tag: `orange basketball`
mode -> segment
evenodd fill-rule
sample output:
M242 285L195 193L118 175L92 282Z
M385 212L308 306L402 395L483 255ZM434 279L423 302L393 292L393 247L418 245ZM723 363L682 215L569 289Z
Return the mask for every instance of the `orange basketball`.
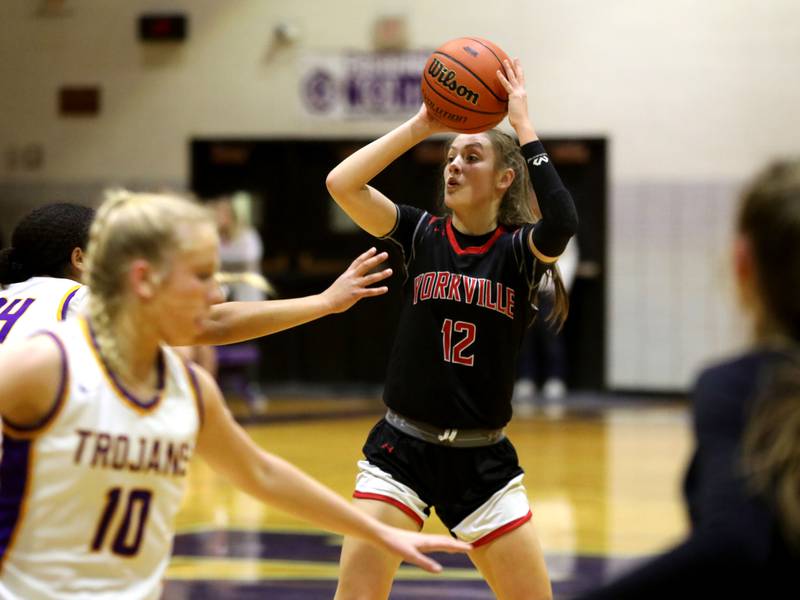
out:
M421 85L423 99L431 116L453 130L464 133L474 133L484 131L497 125L506 115L508 97L495 72L499 69L504 72L503 61L508 59L507 53L488 40L475 37L463 37L446 42L431 54L424 69Z

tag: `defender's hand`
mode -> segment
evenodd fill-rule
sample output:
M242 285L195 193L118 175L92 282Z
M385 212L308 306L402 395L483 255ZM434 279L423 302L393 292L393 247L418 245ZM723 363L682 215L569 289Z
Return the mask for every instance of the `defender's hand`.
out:
M418 566L427 571L434 573L439 573L443 569L439 563L423 554L430 552L466 553L472 550L472 545L443 535L431 535L388 527L382 536L384 546L389 550L401 556L405 561Z
M329 305L331 314L346 311L362 298L383 295L389 290L387 286L374 287L370 286L391 276L393 271L390 267L378 272L371 272L388 258L386 251L377 255L374 246L355 259L345 271L321 295Z

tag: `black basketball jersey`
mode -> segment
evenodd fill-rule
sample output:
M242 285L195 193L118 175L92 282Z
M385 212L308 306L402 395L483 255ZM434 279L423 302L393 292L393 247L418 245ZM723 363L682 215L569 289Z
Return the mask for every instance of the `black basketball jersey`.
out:
M436 217L414 207L398 206L398 218L394 229L386 237L402 249L407 276L403 289L404 302L390 359L384 395L386 405L406 417L443 428L501 428L511 419L511 399L516 372L518 351L524 334L534 315L531 299L536 277L542 271L526 243L532 224L509 231L501 226L488 236L466 236L454 230L450 217Z

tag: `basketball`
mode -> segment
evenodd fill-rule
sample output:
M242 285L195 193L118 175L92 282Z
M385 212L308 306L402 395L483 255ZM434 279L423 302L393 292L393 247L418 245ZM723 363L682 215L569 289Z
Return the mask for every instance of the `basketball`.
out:
M504 72L503 61L509 58L505 52L490 41L475 37L462 37L444 43L431 54L425 66L421 83L423 99L431 116L452 130L464 133L476 133L490 129L499 123L507 113L507 94L495 73L498 69Z

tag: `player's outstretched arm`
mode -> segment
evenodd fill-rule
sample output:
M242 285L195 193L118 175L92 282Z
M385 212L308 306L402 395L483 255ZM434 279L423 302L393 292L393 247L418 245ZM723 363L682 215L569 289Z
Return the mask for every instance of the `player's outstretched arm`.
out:
M209 465L247 493L279 509L299 517L327 530L364 539L399 555L405 560L431 572L441 571L440 565L422 553L432 551L467 552L472 546L446 536L421 534L392 528L364 514L338 495L286 461L259 448L231 416L215 383L207 373L198 368L205 415L203 427L198 439L197 451Z
M392 270L387 268L374 272L387 258L387 252L377 253L376 248L371 248L355 259L328 289L317 295L293 299L246 302L228 302L214 305L204 332L197 338L185 341L187 345L192 344L222 345L244 341L268 335L306 323L330 314L342 312L350 308L361 299L386 294L388 286L371 287L392 275Z
M326 180L327 187L331 195L343 210L364 230L377 237L381 237L389 233L395 225L397 213L393 202L379 191L367 184L396 159L408 150L432 134L446 130L441 124L429 117L424 104L418 113L401 125L347 157L330 172Z

